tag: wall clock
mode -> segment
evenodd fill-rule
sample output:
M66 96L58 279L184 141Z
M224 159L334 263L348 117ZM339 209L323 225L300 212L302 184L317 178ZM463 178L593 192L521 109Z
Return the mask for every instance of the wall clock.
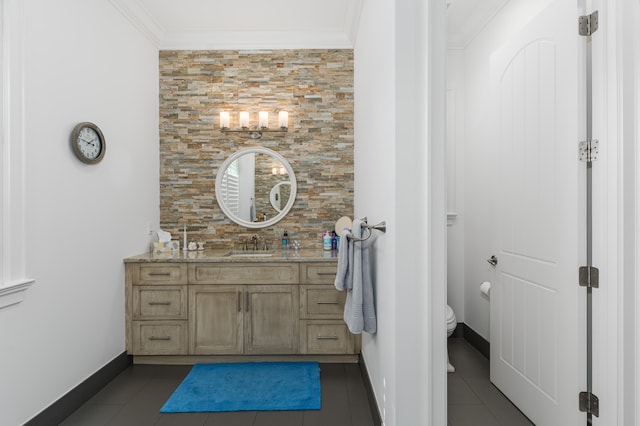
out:
M76 125L71 136L71 143L75 154L81 161L87 164L96 164L102 160L105 154L106 148L106 142L103 134L97 125L89 122L83 122Z

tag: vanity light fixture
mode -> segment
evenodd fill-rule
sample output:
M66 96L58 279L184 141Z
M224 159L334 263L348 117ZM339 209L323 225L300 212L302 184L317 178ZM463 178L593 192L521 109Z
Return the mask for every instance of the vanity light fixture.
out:
M279 167L273 167L272 170L272 175L276 175L278 174L282 175L286 174L286 169L283 167L277 168Z
M278 117L279 129L269 129L269 113L266 111L260 111L258 115L258 126L251 128L250 125L250 114L246 111L239 112L239 121L240 129L230 129L230 116L229 112L221 111L220 114L220 131L224 133L245 133L252 139L258 139L262 138L263 133L284 133L288 132L288 112L284 111L280 111Z

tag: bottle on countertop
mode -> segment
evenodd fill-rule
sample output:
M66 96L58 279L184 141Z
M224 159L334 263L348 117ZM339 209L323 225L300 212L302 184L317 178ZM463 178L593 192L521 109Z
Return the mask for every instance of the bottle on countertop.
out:
M287 231L285 229L282 239L282 247L283 249L287 249L289 244L289 239Z
M329 232L323 232L323 249L328 251L332 249L332 241L331 236Z
M331 249L333 250L337 250L338 248L338 244L337 237L335 231L332 231L331 244Z

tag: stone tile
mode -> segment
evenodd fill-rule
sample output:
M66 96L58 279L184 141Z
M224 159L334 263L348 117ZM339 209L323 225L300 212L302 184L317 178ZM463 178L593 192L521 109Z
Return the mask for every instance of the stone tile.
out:
M524 414L517 409L495 386L486 380L478 379L465 379L469 386L483 403L502 425L511 426L529 426L533 425Z
M223 412L209 413L208 417L203 426L253 426L256 415L256 411L246 411L244 412Z
M322 230L331 230L337 218L346 215L353 218L353 51L349 49L248 51L162 51L159 58L160 90L160 227L176 235L181 235L183 225L187 224L191 240L204 240L209 248L231 248L256 233L272 247L277 246L284 230L288 231L291 240L300 240L303 248L320 247ZM215 179L219 166L230 155L239 149L258 145L281 153L293 166L298 186L298 193L291 212L274 227L255 230L244 229L228 220L216 202ZM276 127L278 111L289 111L289 133L271 134L256 142L236 133L223 134L219 130L219 114L221 110L230 111L230 127L238 128L238 111L249 110L253 124L257 121L258 111L269 111L270 127ZM276 215L267 200L257 200L257 211L266 211L268 218ZM271 187L273 178L270 165L261 184Z
M105 425L109 425L111 420L115 417L122 408L122 405L114 404L93 404L87 403L77 410L70 416L61 423L61 426L80 426L93 425L98 426Z
M448 403L450 406L463 404L467 405L472 404L480 405L482 402L468 385L465 380L459 377L449 377L448 380L447 393Z
M485 405L457 405L455 406L449 406L448 413L449 421L452 426L501 426L497 419L492 414Z

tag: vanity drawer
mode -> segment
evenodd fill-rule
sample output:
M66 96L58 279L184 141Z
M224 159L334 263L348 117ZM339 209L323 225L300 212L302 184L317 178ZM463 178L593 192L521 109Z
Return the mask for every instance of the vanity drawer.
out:
M154 284L158 285L167 284L187 284L187 268L186 264L140 263L132 265L132 283L135 285Z
M166 286L133 286L132 292L133 312L133 320L146 319L187 319L187 286Z
M334 284L337 270L337 263L331 262L323 262L321 263L302 263L300 266L300 284Z
M133 355L183 355L187 354L188 343L187 338L187 321L133 321L132 324Z
M355 353L354 336L351 335L345 323L339 320L331 321L323 320L303 320L301 326L301 354L351 354Z
M343 318L344 307L346 298L346 292L341 292L337 290L332 286L324 285L301 285L300 317L306 319L339 319Z
M266 263L262 262L242 263L217 263L213 264L201 263L193 263L189 265L189 284L294 284L298 283L298 265L289 263Z

